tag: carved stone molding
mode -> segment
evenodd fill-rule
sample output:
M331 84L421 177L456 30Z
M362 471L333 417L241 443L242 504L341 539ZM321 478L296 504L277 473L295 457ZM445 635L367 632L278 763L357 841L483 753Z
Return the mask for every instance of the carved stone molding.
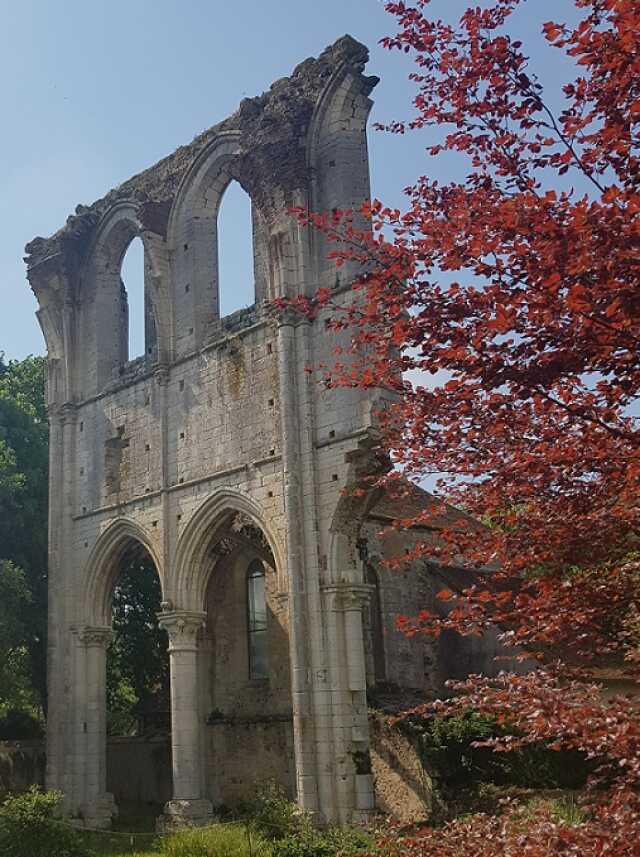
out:
M79 642L86 647L91 647L106 648L110 643L112 636L112 629L109 627L84 626L78 630L77 634Z
M167 386L169 379L169 367L165 364L157 364L154 369L154 377L158 386Z
M322 591L326 598L328 609L334 611L358 611L368 606L374 586L369 584L338 583L340 584L330 584L322 587Z
M165 629L169 634L170 651L197 649L197 638L198 634L205 624L206 618L206 613L198 611L173 611L158 614L158 622L161 628Z
M77 409L74 403L68 401L59 406L58 413L59 418L62 423L73 423L77 418Z

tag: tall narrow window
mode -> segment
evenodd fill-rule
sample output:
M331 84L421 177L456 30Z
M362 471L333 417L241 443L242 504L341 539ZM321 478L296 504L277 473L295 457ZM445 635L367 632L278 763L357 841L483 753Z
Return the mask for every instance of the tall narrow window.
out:
M250 563L247 573L248 629L249 675L251 679L262 679L268 676L267 662L267 615L265 581L265 569L263 563L256 559Z
M252 215L250 198L236 181L232 181L224 192L218 215L217 237L218 249L218 284L219 314L221 318L255 303L255 286Z
M144 249L141 239L136 237L129 244L121 265L121 278L126 294L126 306L128 310L128 354L127 359L131 360L145 354L145 299L144 276Z

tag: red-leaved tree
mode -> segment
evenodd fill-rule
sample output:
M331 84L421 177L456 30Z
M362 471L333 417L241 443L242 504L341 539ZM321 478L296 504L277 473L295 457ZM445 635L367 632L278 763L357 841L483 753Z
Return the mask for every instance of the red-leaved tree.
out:
M572 57L577 76L562 87L563 110L553 113L521 43L508 36L510 15L526 0L494 0L487 9L470 8L456 25L432 18L428 0L385 4L397 23L397 34L382 40L387 49L404 51L415 59L415 118L388 126L396 134L430 126L441 133L425 159L425 172L408 191L405 211L391 210L376 200L365 210L373 230L355 230L346 213L297 215L333 239L336 264L356 260L364 272L353 285L353 300L340 306L328 292L294 302L302 312L330 311L333 326L351 331L351 358L327 370L329 384L385 388L393 394L380 419L382 445L397 466L386 479L397 482L398 472L416 481L437 473L441 496L484 524L484 528L444 527L438 544L421 544L415 551L445 561L462 556L474 570L474 583L462 592L441 592L451 608L443 618L424 611L398 620L408 634L436 634L446 628L467 634L498 626L505 640L548 666L527 675L472 679L457 688L464 697L439 706L446 713L466 705L494 715L503 712L515 729L511 741L545 740L555 747L577 747L595 759L598 799L588 828L566 836L541 818L538 851L528 839L520 851L506 850L522 823L507 814L489 837L464 824L452 831L450 845L440 836L413 846L423 854L549 854L636 854L638 846L611 831L630 829L640 783L640 728L630 703L601 701L595 690L567 677L589 679L608 669L636 683L640 677L640 428L633 411L640 389L640 4L635 0L575 0L579 24L545 23L544 34L550 45ZM453 151L466 160L464 181L439 182L437 154ZM443 511L434 507L397 526L424 524Z

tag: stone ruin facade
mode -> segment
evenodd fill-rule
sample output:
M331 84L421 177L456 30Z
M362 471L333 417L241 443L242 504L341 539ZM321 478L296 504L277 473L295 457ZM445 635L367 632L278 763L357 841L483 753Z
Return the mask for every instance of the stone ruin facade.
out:
M111 635L110 599L122 559L132 545L142 545L155 564L164 594L160 622L170 635L172 796L164 811L169 820L206 823L217 805L234 803L267 777L280 781L304 808L326 822L352 822L375 809L366 690L379 685L431 691L451 668L433 647L409 643L394 630L394 616L425 602L442 583L429 575L412 579L384 569L382 558L399 547L380 539L380 525L394 516L387 500L367 495L359 501L343 492L378 465L371 454L378 402L373 391L324 388L304 367L330 360L336 342L328 336L323 320L269 312L272 299L334 288L336 301L345 298L354 269L335 269L322 236L299 226L287 209L297 205L316 212L355 208L370 197L366 125L376 78L364 75L367 48L346 36L256 98L245 99L235 114L89 206L79 206L58 233L27 245L28 277L36 296L49 359L47 393L51 435L50 497L48 786L64 792L66 812L88 827L108 826L116 809L106 784L106 648ZM221 319L218 311L217 216L222 194L235 179L252 199L255 305ZM127 306L120 273L123 256L135 236L144 242L145 356L130 362L127 353Z

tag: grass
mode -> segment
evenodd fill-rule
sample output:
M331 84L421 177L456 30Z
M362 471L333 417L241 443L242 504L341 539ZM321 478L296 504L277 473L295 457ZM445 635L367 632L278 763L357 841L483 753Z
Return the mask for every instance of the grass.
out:
M217 824L207 828L187 830L161 838L151 833L128 835L113 833L82 833L83 837L91 849L99 855L145 857L270 857L271 848L266 841L254 833L249 834L246 826L238 824Z

